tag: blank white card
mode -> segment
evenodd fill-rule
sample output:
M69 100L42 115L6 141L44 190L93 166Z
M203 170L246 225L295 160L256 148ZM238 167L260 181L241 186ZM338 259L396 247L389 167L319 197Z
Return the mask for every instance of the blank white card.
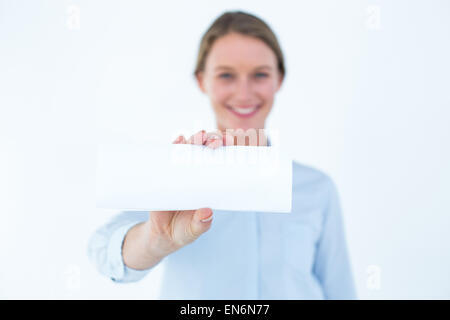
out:
M203 146L187 144L163 144L151 142L152 143L100 144L97 151L96 186L97 208L132 210L187 210L208 207L212 209L238 211L291 212L292 194L292 160L276 146L227 146L214 149Z

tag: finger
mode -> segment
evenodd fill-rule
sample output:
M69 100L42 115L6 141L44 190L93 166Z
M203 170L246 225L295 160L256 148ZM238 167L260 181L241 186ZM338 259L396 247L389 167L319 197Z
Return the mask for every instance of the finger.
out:
M206 133L206 139L209 140L218 139L222 139L222 134L220 130L215 130L217 131L214 131Z
M199 145L203 145L206 141L206 131L204 130L202 130L198 132L190 137L187 143L192 144Z
M213 212L211 208L203 208L196 210L194 214L194 220L202 222L206 222L211 220L213 215Z
M168 225L173 217L176 211L150 211L149 214L149 220L148 220L151 226L152 230L152 232L154 232L158 234L164 234L165 230L164 226Z
M213 216L213 212L211 208L200 208L202 209L195 210L194 215L192 221L195 224L193 225L198 224L199 227L202 228L204 224L209 225L212 220Z
M175 139L173 143L176 144L186 144L186 140L183 135L178 136L176 139Z
M207 137L205 145L208 146L212 145L211 144L215 146L219 146L222 145L222 134L219 130L217 131L210 132L206 134ZM217 143L217 141L220 141L220 143Z
M191 222L190 229L192 234L197 237L209 229L209 226L210 228L213 217L213 212L211 208L202 208L197 210L196 210L193 216L193 218Z
M222 138L215 137L217 138L213 138L207 141L205 145L210 148L215 149L219 147L223 146L223 142Z

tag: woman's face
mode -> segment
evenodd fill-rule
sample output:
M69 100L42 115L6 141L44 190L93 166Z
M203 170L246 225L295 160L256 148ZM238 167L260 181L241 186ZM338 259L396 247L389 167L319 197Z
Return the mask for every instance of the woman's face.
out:
M275 93L280 89L282 78L277 67L277 59L272 49L261 40L256 38L235 33L230 33L216 40L213 45L206 59L204 72L200 72L197 76L199 87L209 97L215 113L218 129L222 131L239 128L246 130L250 128L259 129L264 128L266 119L273 105Z

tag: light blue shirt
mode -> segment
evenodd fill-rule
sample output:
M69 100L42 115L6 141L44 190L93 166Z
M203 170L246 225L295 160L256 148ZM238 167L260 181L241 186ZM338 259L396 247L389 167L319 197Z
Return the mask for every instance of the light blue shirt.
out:
M215 210L211 227L195 241L165 257L159 264L164 264L164 269L160 295L160 299L357 299L347 246L343 221L338 194L334 183L327 175L318 170L293 161L292 213L243 212ZM114 217L91 236L88 247L88 255L100 273L119 283L139 281L154 269L136 270L128 267L124 264L122 256L122 244L127 231L136 224L147 220L150 212L132 211L123 211Z

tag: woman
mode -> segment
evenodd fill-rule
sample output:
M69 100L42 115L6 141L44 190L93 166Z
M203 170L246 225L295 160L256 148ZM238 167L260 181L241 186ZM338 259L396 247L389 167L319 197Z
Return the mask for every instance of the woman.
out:
M352 299L356 297L337 192L335 186L328 176L317 170L293 161L292 213L276 214L260 212L229 212L207 208L185 211L122 212L94 233L89 242L89 256L101 273L118 282L139 281L161 262L165 264L161 295L162 299ZM255 16L238 11L223 13L210 27L202 38L195 73L199 88L209 97L216 116L217 132L199 131L187 140L181 135L173 143L192 143L214 148L237 144L250 145L241 135L228 129L262 130L285 75L284 59L276 37L267 24ZM270 141L263 133L254 142L259 146L270 145Z

